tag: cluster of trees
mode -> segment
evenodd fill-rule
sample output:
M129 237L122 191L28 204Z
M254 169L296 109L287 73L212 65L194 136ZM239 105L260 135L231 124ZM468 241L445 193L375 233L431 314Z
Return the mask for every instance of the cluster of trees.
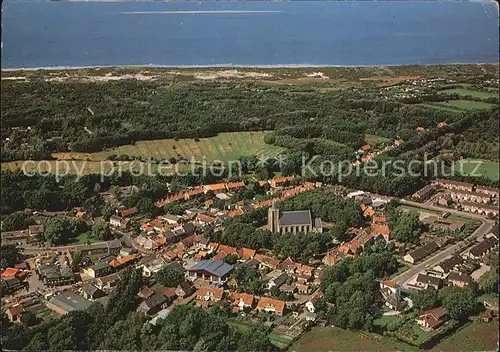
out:
M22 260L23 256L20 249L14 245L2 245L0 249L1 254L0 259L0 269L4 269L8 267L12 267L17 263L18 263Z
M117 289L110 299L106 308L99 303L93 303L86 311L73 311L60 318L29 329L19 324L10 324L4 314L2 322L2 348L20 350L137 350L186 350L209 351L218 350L265 351L272 350L269 341L264 333L256 328L242 333L228 324L225 318L211 314L205 310L188 305L174 308L171 314L156 326L149 324L147 316L134 311L137 306L137 294L139 290L141 278L140 271L132 270L127 273Z
M164 286L169 287L177 287L181 283L185 281L184 274L180 271L171 266L166 266L159 271L158 271L155 277L155 280Z
M476 296L477 288L474 284L466 288L461 288L454 286L448 286L439 291L432 288L428 288L425 290L418 291L411 296L415 309L419 313L438 306L444 306L447 310L450 318L457 320L465 320L470 316L478 312L479 304Z
M42 211L55 211L70 210L76 207L81 207L86 211L94 215L98 215L105 211L111 217L109 209L105 209L105 205L99 193L103 191L116 189L121 186L128 186L133 185L138 186L140 190L138 193L129 195L122 200L126 206L137 206L139 212L146 215L156 212L153 202L168 193L168 179L157 178L145 176L133 176L129 172L115 173L111 177L98 174L86 174L81 176L44 174L27 175L20 171L11 171L1 169L2 203L0 209L0 214L7 215L2 217L2 226L5 226L5 230L12 229L25 228L27 217L21 213L15 213L26 208ZM176 176L177 183L185 178ZM189 176L184 177L189 180Z
M322 277L321 284L321 289L325 294L324 298L325 302L335 304L331 307L323 306L327 318L330 324L347 329L371 330L374 317L371 311L371 307L375 302L377 298L375 292L380 287L376 279L387 276L397 271L398 264L390 249L384 247L380 252L364 253L355 259L347 258L334 265L326 268Z
M10 231L23 230L27 228L30 223L29 216L25 212L19 211L1 217L0 220L1 227L1 231Z
M395 239L400 242L406 243L419 244L419 236L423 229L423 225L419 218L419 213L413 210L407 211L400 210L394 212L389 219L389 226L391 230L391 236Z
M61 245L70 242L73 238L82 233L86 232L89 228L87 224L84 220L67 216L56 216L47 219L43 224L44 226L42 232L37 235L36 242L41 243L48 243L52 245Z

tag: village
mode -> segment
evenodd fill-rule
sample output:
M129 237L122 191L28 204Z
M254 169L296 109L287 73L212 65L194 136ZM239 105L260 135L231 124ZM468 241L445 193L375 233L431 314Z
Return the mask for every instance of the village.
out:
M12 322L20 322L27 312L43 320L55 318L73 311L86 309L95 301L105 304L128 268L138 268L142 273L143 283L138 295L142 301L137 309L151 318L151 325L166 316L178 305L192 304L207 309L216 306L226 310L238 324L258 324L263 321L268 324L271 340L278 348L285 348L313 324L325 325L324 294L320 288L323 270L348 258L356 258L369 246L381 243L393 246L400 268L396 274L381 281L379 293L383 306L373 308L379 317L404 316L412 307L411 293L431 287L439 290L447 286L465 287L478 282L491 267L491 252L498 252L498 225L491 214L484 218L485 212L474 212L475 219L466 218L468 202L476 204L478 210L498 203L498 190L452 181L436 180L406 200L400 200L404 213L406 204L421 205L419 217L428 230L421 237L420 247L401 243L392 237L386 211L391 199L359 191L352 192L336 187L335 194L357 203L366 221L366 227L349 229L344 240L335 242L320 260L312 260L308 263L299 263L289 258L279 258L268 250L234 247L209 240L212 232L224 231L225 221L263 207L268 207L266 223L261 227L277 233L310 233L327 231L331 224L311 216L310 210L280 211L277 202L324 186L320 183L300 182L292 176L274 178L268 181L258 181L259 185L266 188L267 199L252 202L238 201L224 209L214 208L214 199L230 200L235 190L245 188L245 182L219 183L192 188L183 193L171 195L155 204L160 208L170 203L185 202L210 193L211 199L204 200L199 208L187 208L183 215L167 213L148 220L137 215L137 209L123 207L119 198L108 192L103 197L116 208L116 214L109 218L109 225L118 239L98 243L50 248L33 244L31 240L43 229L43 224L29 226L26 230L2 233L2 242L23 247L26 259L2 271L2 301L5 312ZM446 308L440 307L421 313L412 324L431 335L441 331L447 320ZM481 302L486 308L483 318L488 321L498 314L498 305L491 301ZM87 218L81 209L76 209L71 214L89 221L104 221ZM38 213L32 216L37 219L63 215Z

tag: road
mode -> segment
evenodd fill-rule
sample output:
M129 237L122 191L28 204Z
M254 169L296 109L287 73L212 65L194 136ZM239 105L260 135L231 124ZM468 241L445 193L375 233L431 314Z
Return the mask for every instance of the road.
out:
M72 251L76 251L87 246L86 244L79 244L69 245L54 247L47 247L43 248L38 246L31 246L23 242L23 245L19 246L23 249L23 253L28 255L32 254L45 253L51 253L59 251L64 252ZM151 252L146 250L139 245L131 238L132 232L122 232L117 230L113 230L113 233L118 235L121 238L119 238L127 247L134 248L140 252L146 254L151 254ZM93 244L103 243L101 242L97 242Z
M468 246L464 241L460 241L431 257L418 264L414 265L409 269L401 274L393 278L396 283L404 287L405 283L420 272L429 267L433 267L434 266L452 254L461 252ZM446 208L443 208L427 204L418 203L404 200L400 200L400 203L429 210L444 212L444 211L463 217L481 221L482 223L467 239L468 242L474 239L480 239L485 235L491 231L495 223L494 221L479 215Z

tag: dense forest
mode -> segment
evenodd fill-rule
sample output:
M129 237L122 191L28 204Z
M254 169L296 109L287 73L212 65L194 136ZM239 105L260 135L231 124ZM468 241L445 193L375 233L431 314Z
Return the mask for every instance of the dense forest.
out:
M364 143L363 138L366 133L391 138L398 136L407 139L415 135L415 126L434 127L438 121L456 121L461 118L460 114L444 110L426 109L414 104L424 101L445 101L451 97L424 89L420 97L416 97L408 104L407 99L381 97L380 88L349 89L321 92L313 85L278 86L245 81L239 82L180 82L122 80L113 82L16 82L2 81L1 99L2 111L1 137L4 142L1 161L48 158L51 152L73 151L92 152L137 141L164 138L197 138L213 136L220 132L263 130L277 130L274 143L286 147L295 145L295 139L311 139L313 151L326 148L333 153L347 154Z
M262 179L271 177L274 173L303 175L306 179L335 183L388 195L403 196L410 194L425 184L430 176L424 174L424 165L412 162L435 158L444 165L444 169L429 174L437 176L446 173L453 162L463 157L498 160L498 106L481 110L426 109L422 102L439 102L460 98L455 94L438 94L436 86L421 86L414 95L398 94L409 86L401 83L382 88L372 84L365 87L322 90L323 84L276 85L245 80L187 81L153 80L149 81L127 80L104 82L84 82L76 80L49 82L38 79L26 82L2 81L1 99L2 107L2 140L1 161L29 159L50 159L52 152L74 151L93 152L142 140L165 138L200 138L213 136L220 132L270 130L264 142L287 148L283 155L287 162L280 164L271 161L265 166L257 165L258 158L246 157L243 173L252 173ZM405 144L373 158L377 162L393 163L382 171L379 163L376 171L367 176L365 165L359 172L347 172L338 163L356 161L358 148L367 143L367 135L380 137L378 144L390 144L397 138L403 139ZM23 203L27 206L41 207L38 194L45 192L44 203L51 196L47 187L32 187L34 194L6 191L9 201L2 211L21 209L20 205L12 207L10 203ZM460 77L477 89L497 77L490 69L474 75ZM63 195L48 201L48 207L60 202L55 208L67 207L78 202ZM189 186L209 181L198 177L183 177L180 185ZM413 173L397 174L393 165L396 160ZM476 178L475 183L498 187L498 182ZM148 195L153 201L166 193L162 190ZM91 198L88 189L80 193L81 200ZM326 162L334 165L325 172L318 172ZM438 129L437 124L445 120L448 125ZM452 77L458 77L463 73L457 70ZM488 98L493 103L498 104L498 98ZM468 179L458 175L451 178ZM421 126L425 131L416 131ZM311 166L304 170L304 164Z

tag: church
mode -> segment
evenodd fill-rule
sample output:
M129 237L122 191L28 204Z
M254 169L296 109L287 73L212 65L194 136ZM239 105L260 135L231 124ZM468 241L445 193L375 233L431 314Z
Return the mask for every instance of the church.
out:
M320 218L315 218L313 221L310 210L292 211L286 211L280 212L274 202L268 211L268 228L271 232L288 233L292 233L301 232L305 233L316 232L322 232L322 223Z

